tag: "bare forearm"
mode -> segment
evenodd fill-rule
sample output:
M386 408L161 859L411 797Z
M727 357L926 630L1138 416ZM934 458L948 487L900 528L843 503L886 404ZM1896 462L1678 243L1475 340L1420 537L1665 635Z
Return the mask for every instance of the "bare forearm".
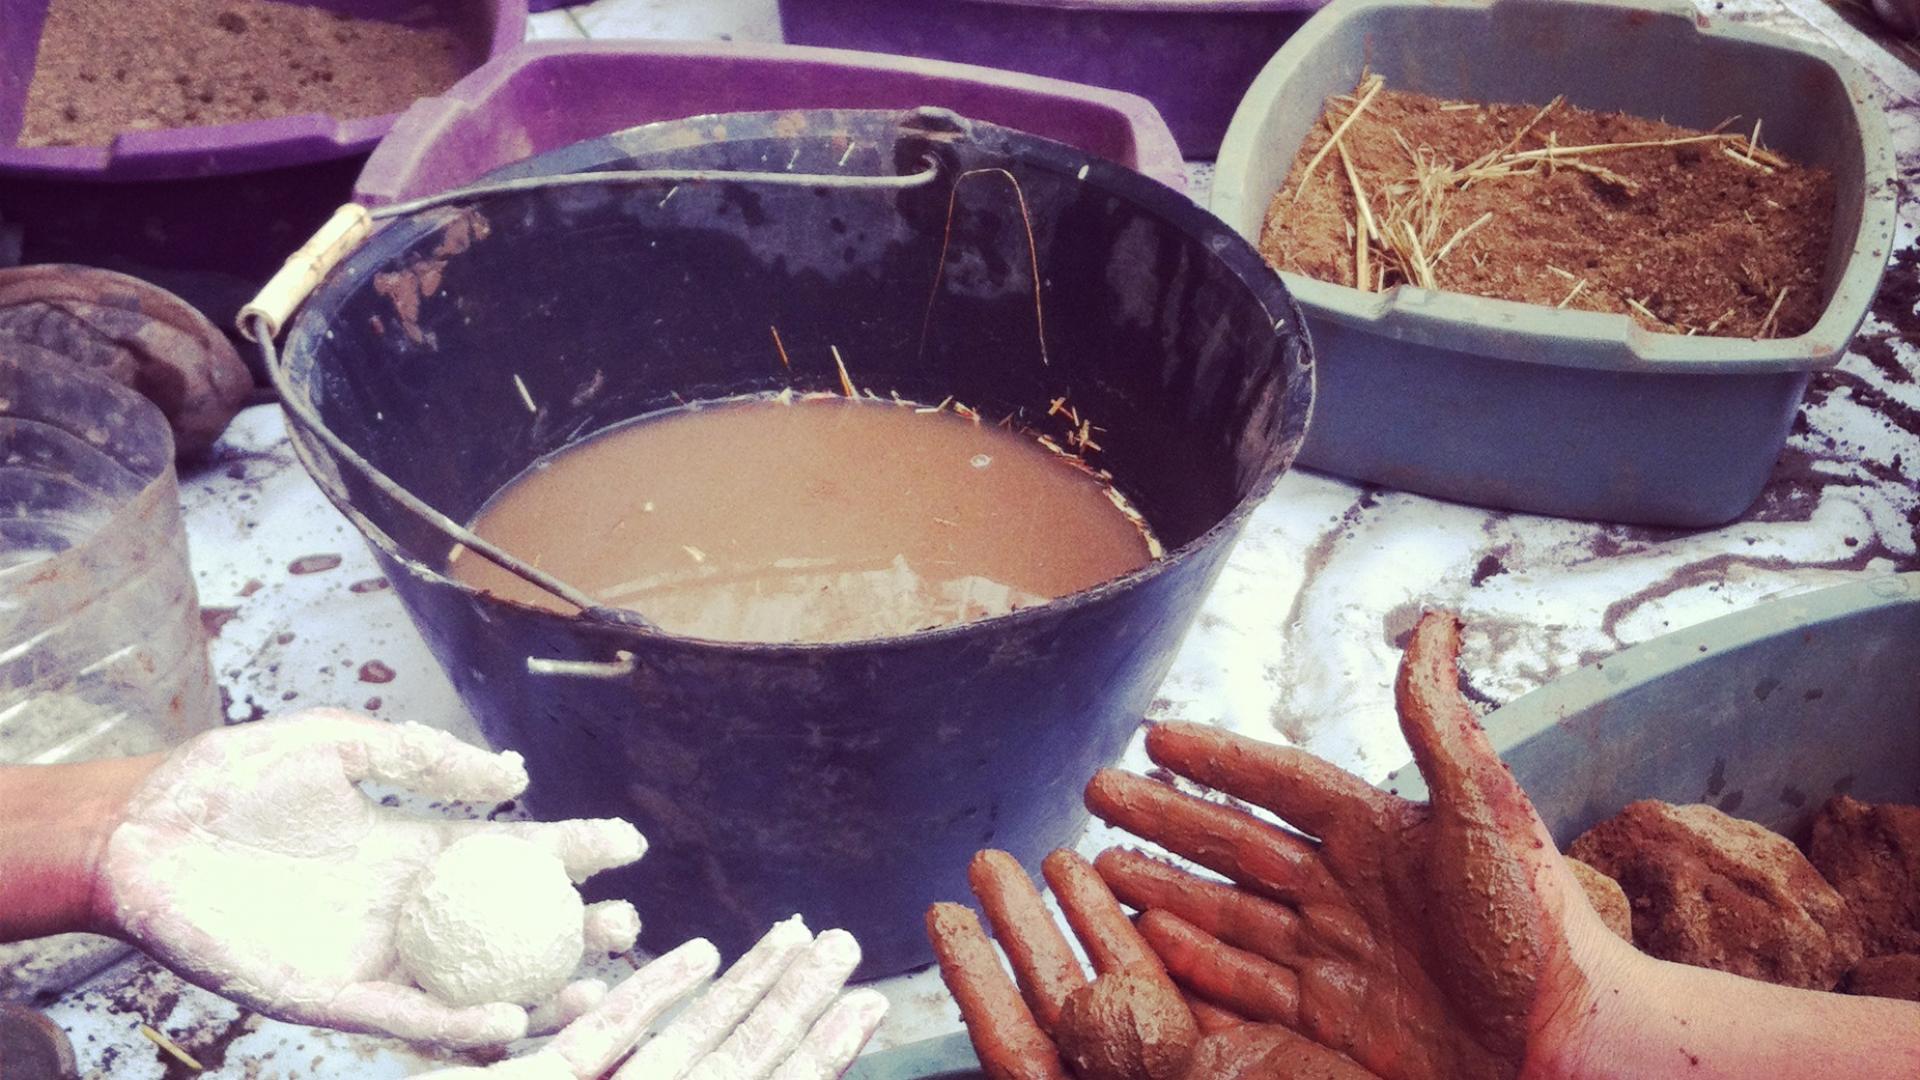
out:
M1550 1072L1563 1080L1617 1080L1677 1076L1698 1080L1742 1080L1760 1075L1780 1080L1848 1077L1857 1080L1907 1080L1920 1075L1920 1004L1779 987L1719 972L1649 960L1635 978L1614 983L1619 993L1603 990L1595 1003L1595 1038Z
M155 756L53 766L0 766L0 942L71 931L104 929L94 908L95 871L108 835L118 821L130 795L160 760Z

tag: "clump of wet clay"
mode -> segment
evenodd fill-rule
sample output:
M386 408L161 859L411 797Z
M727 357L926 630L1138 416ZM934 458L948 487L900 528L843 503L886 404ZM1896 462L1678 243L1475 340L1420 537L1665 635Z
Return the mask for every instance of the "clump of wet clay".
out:
M1567 862L1591 905L1609 930L1627 941L1633 940L1630 902L1618 882L1578 859L1569 857Z
M529 841L511 836L481 834L451 843L425 872L401 909L394 940L400 960L417 984L451 1006L467 1006L504 1002L524 1004L543 1000L562 988L580 964L584 946L585 907L558 856Z
M163 411L173 432L177 456L188 461L206 453L249 398L254 385L250 374L229 341L202 314L172 294L142 280L112 271L60 263L0 269L0 349L30 349L87 367L143 394Z
M1108 973L1068 994L1055 1035L1056 1044L1080 1080L1179 1080L1201 1036L1190 1009L1162 975L1143 967Z
M1624 114L1581 110L1557 98L1546 106L1449 101L1388 89L1372 75L1351 94L1331 98L1268 210L1259 248L1281 270L1376 293L1404 284L1560 308L1625 313L1652 330L1732 337L1792 337L1811 329L1824 308L1822 279L1834 214L1834 181L1826 171L1794 163L1733 132L1701 132Z
M1716 969L1784 985L1830 990L1863 955L1859 927L1846 903L1790 841L1754 823L1735 819L1708 805L1680 806L1649 800L1634 803L1573 841L1568 853L1618 882L1631 904L1633 940L1641 950L1667 960Z
M1854 995L1884 997L1920 1002L1920 954L1909 953L1869 957L1854 967L1841 987L1842 992Z
M1815 818L1809 850L1811 862L1834 887L1859 920L1867 956L1920 952L1920 807L1891 804L1868 804L1843 795L1831 799Z
M346 119L401 111L417 98L437 93L456 82L478 56L478 49L446 26L415 26L347 16L322 7L262 0L55 0L48 6L18 142L19 146L104 145L121 132L221 124L276 117L318 113Z

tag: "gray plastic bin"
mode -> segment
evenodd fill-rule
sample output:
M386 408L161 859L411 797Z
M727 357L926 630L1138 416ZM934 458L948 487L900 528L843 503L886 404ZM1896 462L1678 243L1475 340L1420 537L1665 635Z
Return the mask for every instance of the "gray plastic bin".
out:
M1448 499L1540 513L1669 526L1711 526L1736 518L1756 498L1780 452L1810 372L1835 364L1864 317L1889 255L1895 223L1894 165L1884 118L1855 67L1829 51L1772 33L1701 19L1690 5L1658 9L1610 0L1335 0L1282 47L1245 95L1221 150L1210 207L1241 235L1257 240L1266 210L1329 95L1350 91L1366 70L1383 74L1389 87L1469 100L1539 104L1561 93L1573 106L1629 112L1710 129L1730 116L1762 117L1768 145L1834 172L1838 197L1821 320L1804 336L1774 340L1686 337L1643 330L1624 315L1571 311L1401 286L1382 295L1283 273L1306 316L1319 360L1317 408L1300 463L1347 476Z
M1847 792L1867 801L1920 802L1920 572L1833 587L1769 603L1657 638L1575 671L1487 715L1486 730L1561 845L1638 798L1707 803L1803 840L1812 816L1832 793ZM925 1041L861 1059L847 1080L975 1080L982 1076L964 1033ZM1386 785L1412 800L1426 799L1425 786L1410 764L1392 773Z

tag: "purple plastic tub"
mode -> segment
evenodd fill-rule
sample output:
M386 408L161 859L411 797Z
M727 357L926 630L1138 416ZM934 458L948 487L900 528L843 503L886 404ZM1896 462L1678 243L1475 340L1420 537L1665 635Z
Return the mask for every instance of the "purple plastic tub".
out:
M131 272L180 292L224 327L253 291L349 194L364 157L391 126L395 115L349 118L303 115L235 124L126 133L105 147L15 147L49 0L0 0L0 219L24 230L24 260L87 263ZM527 0L300 0L357 16L436 21L457 27L468 40L474 66L519 44L526 32Z
M441 96L422 100L402 116L369 160L355 189L356 200L368 205L403 200L469 183L502 165L572 143L647 123L707 114L795 109L906 109L929 104L977 120L1028 131L1124 164L1178 189L1183 183L1183 161L1170 131L1150 103L1133 95L1004 71L847 51L762 44L550 41L528 44L488 63Z
M1165 118L1187 157L1212 158L1243 93L1280 45L1326 0L869 0L779 0L783 34L788 42L872 50L987 65L1128 91L1150 99Z

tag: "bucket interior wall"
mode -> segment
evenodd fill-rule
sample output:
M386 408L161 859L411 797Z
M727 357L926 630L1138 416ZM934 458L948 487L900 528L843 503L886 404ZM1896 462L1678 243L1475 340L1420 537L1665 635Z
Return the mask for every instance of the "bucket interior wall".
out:
M1031 866L1084 822L1079 788L1130 737L1248 510L1292 459L1306 421L1312 371L1296 308L1250 247L1172 190L1061 145L978 127L970 138L942 141L943 179L911 193L706 183L572 189L485 197L465 210L433 210L378 232L311 299L288 336L287 365L333 429L414 494L462 520L538 456L606 426L680 402L779 388L837 390L836 345L857 385L929 403L952 396L994 422L1009 413L1064 438L1048 402L1064 397L1103 431L1095 464L1111 470L1174 553L1146 572L1002 619L881 642L819 647L722 645L598 625L479 598L439 577L449 543L364 482L332 476L331 491L378 533L398 590L492 740L527 754L538 815L620 815L636 820L655 847L610 889L639 900L655 946L700 933L736 950L787 913L854 930L866 947L869 975L905 969L929 958L919 921L927 903L966 896L965 861L980 846L1004 846ZM892 113L740 115L665 124L555 152L515 171L567 171L627 164L890 173L899 131ZM528 676L527 656L604 660L632 653L633 675L612 681ZM1008 175L981 171L961 179L948 232L949 175L1002 167L1018 180L1030 217L1043 287L1046 349L1040 350L1027 231ZM334 472L308 442L323 480Z

